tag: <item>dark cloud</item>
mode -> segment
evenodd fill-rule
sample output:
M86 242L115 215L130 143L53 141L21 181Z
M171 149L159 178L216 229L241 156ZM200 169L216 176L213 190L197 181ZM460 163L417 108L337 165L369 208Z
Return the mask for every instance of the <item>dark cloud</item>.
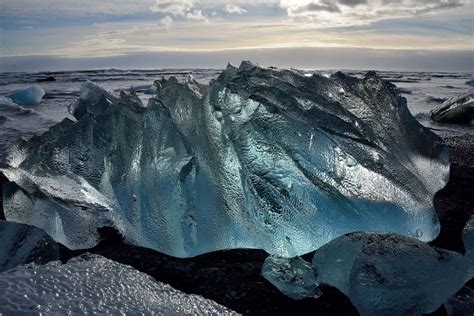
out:
M367 4L367 0L338 0L338 3L344 5L352 7L354 7L361 4Z
M297 6L296 7L292 9L292 14L296 14L297 15L302 13L311 14L311 12L322 12L320 11L335 13L339 13L341 12L339 8L334 2L324 1L325 2L315 3L313 2L305 5Z

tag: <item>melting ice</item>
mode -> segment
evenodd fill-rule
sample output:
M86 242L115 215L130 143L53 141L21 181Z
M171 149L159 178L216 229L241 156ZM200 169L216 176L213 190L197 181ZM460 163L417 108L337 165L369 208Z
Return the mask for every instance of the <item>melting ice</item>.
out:
M145 106L134 93L115 95L91 83L84 85L79 100L69 107L77 121L66 119L42 135L19 143L11 148L7 157L8 166L1 171L11 181L4 190L4 209L7 220L39 226L56 240L73 249L92 247L99 241L98 227L109 226L117 228L130 242L178 257L188 257L220 249L241 248L260 248L275 256L291 257L309 252L344 234L354 231L390 231L428 241L436 237L439 231L439 223L432 204L433 195L446 184L449 171L447 152L436 136L421 126L409 113L405 101L391 84L385 83L373 72L360 79L337 73L328 77L318 75L306 76L298 71L263 68L245 61L239 68L230 66L206 87L194 81L180 82L174 78L155 82L157 92Z

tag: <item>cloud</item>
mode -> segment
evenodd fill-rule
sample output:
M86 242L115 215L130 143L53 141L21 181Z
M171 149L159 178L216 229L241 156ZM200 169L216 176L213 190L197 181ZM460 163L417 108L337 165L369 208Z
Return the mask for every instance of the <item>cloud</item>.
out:
M433 13L437 11L445 10L462 6L469 2L466 0L361 0L280 0L280 7L286 10L288 17L295 19L302 19L317 24L321 27L332 27L358 25L368 24L379 20L408 17Z
M152 12L165 13L170 14L176 16L185 16L187 12L193 8L194 4L194 0L171 1L166 1L156 0L156 2L153 6L149 7Z
M186 18L191 21L200 21L209 22L208 18L204 15L203 16L202 10L194 10L193 12L189 12L186 14Z
M172 19L168 14L167 16L160 20L159 22L159 26L165 28L166 30L170 30L172 27L174 23L173 17Z
M224 7L224 11L230 14L235 14L242 15L248 11L236 5L230 4L229 4Z

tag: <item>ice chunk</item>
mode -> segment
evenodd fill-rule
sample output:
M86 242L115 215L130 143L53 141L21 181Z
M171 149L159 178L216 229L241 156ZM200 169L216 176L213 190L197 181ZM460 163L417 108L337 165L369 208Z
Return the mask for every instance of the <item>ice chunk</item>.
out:
M328 78L318 75L307 77L296 71L265 68L245 62L239 68L230 66L207 87L192 80L180 82L175 78L156 81L157 93L145 108L135 93L115 95L91 83L83 86L80 99L70 108L78 122L65 120L43 135L13 147L7 156L8 167L2 171L16 185L11 187L4 203L6 218L41 227L56 240L72 248L86 248L98 240L97 227L114 226L130 242L178 257L188 257L222 249L239 248L259 248L279 257L291 257L307 253L346 233L359 230L391 231L429 241L438 236L439 224L432 203L433 196L447 181L449 170L447 151L439 138L419 124L412 116L393 85L386 83L372 72L360 79L337 73Z
M79 257L74 258L64 265L57 261L43 265L29 264L0 274L0 286L2 294L0 298L0 313L11 314L19 313L28 314L54 314L58 315L77 314L108 314L181 315L236 315L232 311L212 301L196 295L185 294L165 284L156 281L151 277L130 267L96 255L85 254Z
M157 91L157 89L155 85L154 84L151 84L147 85L141 85L132 87L132 89L136 92L141 92L147 94L155 94Z
M0 272L11 269L19 265L34 262L40 264L59 259L59 248L57 243L42 230L31 226L4 221L0 221Z
M474 83L474 75L471 75L471 77L467 82L466 80L466 84L473 85Z
M0 96L0 108L5 107L15 107L19 105L12 101L14 100L4 96Z
M45 91L38 85L36 84L22 90L18 90L6 95L9 98L14 102L21 105L35 105L39 104L42 100L43 96L45 95Z
M466 225L463 231L462 236L465 249L465 255L474 261L474 215L472 215L466 224Z
M313 271L311 264L300 257L288 258L269 256L265 261L262 270L262 275L275 286L284 294L293 299L297 300L310 297L319 297L322 293L319 289Z
M113 93L107 91L101 87L90 81L85 82L81 86L79 99L72 103L68 108L69 112L77 119L80 119L86 112L90 112L95 114L99 114L103 112L112 104L116 104L118 101L118 97Z
M461 94L460 95L447 100L438 107L431 111L431 115L432 119L438 122L447 123L452 123L467 124L474 120L474 88L472 88L467 91Z
M474 291L466 285L452 297L444 304L447 312L448 316L469 316L474 315Z
M453 252L432 247L415 239L392 234L370 233L351 233L330 242L316 251L313 260L313 268L319 283L325 283L337 288L349 297L351 301L362 315L419 315L433 312L463 286L474 274L473 263L460 254Z

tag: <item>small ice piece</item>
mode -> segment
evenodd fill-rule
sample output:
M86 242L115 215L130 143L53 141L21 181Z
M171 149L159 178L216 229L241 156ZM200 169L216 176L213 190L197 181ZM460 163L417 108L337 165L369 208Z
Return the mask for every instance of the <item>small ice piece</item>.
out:
M42 230L32 226L4 221L0 221L0 272L8 270L20 265L34 262L38 264L42 264L59 259L59 248L57 243Z
M21 266L0 274L0 313L9 314L25 314L82 315L86 314L99 315L131 314L152 315L237 315L236 313L212 301L197 295L186 294L177 290L166 284L156 281L150 276L136 270L129 266L121 264L97 255L85 254L74 258L63 264L57 261L42 265L32 264Z
M297 300L310 297L319 297L322 293L318 287L318 284L314 275L311 264L300 257L286 258L270 256L265 261L262 270L262 275L271 283L276 287L284 294L293 299Z
M474 261L474 215L471 215L470 219L468 221L465 226L463 230L462 236L465 249L465 255L469 258Z
M446 309L448 316L470 316L474 315L474 290L467 286L465 286L460 290L453 296L447 301L446 301L444 305Z
M146 94L155 94L157 91L157 89L155 85L153 84L148 84L150 85L145 85L133 86L132 89L136 92L140 92Z
M474 75L471 75L471 77L467 82L466 80L466 84L470 85L474 85Z
M462 124L468 124L474 120L474 88L472 88L467 91L455 97L449 99L442 103L442 104L431 111L431 118L435 121L443 123Z
M16 107L18 106L11 98L3 96L0 96L0 108L5 107Z
M27 88L20 90L15 91L6 95L9 98L14 102L21 105L35 105L39 104L42 100L43 96L45 95L45 91L39 85L35 84Z
M458 253L432 247L416 239L393 234L379 233L351 233L334 240L317 250L313 259L313 268L319 284L324 283L336 287L347 296L362 315L419 315L433 312L462 287L474 274L473 262Z

